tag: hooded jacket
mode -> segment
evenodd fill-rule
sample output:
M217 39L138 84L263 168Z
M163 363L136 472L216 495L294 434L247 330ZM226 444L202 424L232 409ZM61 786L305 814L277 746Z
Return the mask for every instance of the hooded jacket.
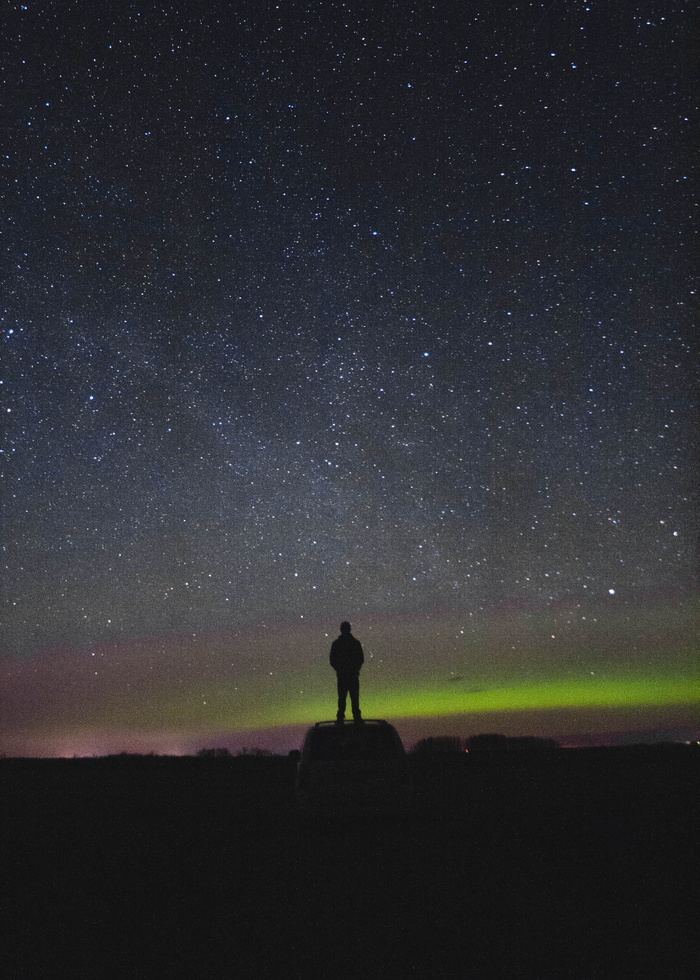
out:
M358 673L364 661L364 656L361 644L350 632L341 634L331 645L330 664L337 673Z

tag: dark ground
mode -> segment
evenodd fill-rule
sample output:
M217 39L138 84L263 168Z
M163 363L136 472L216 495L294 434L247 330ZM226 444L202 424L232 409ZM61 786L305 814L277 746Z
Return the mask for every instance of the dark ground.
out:
M3 839L0 862L4 926L0 955L1 980L65 976L73 978L279 978L499 978L615 980L626 977L683 980L700 977L698 957L697 779L700 749L651 747L631 750L596 749L495 757L457 756L414 764L419 806L415 819L309 824L298 820L291 805L293 766L287 759L219 759L120 758L88 760L0 760Z

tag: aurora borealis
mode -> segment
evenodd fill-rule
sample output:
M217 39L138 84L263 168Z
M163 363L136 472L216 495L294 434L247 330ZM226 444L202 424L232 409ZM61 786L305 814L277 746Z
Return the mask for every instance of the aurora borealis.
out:
M363 714L393 720L408 743L426 734L527 733L576 741L697 737L696 585L697 489L691 135L694 105L690 11L679 3L436 3L102 3L13 4L4 32L2 386L2 753L42 755L129 751L190 752L206 745L296 747L305 725L334 714L334 680L326 658L341 621L348 618L364 647Z
M501 732L555 735L569 745L658 731L659 737L674 738L693 733L698 682L685 640L694 631L691 606L683 617L660 605L641 614L593 608L592 623L583 630L568 610L532 612L495 609L461 621L442 612L377 619L366 623L365 642L367 661L362 678L365 715L400 719L403 737L415 740L429 733L490 731L495 724ZM227 745L234 749L251 744L281 750L295 745L309 720L332 715L333 693L326 667L324 642L315 623L278 625L270 637L268 627L258 627L236 635L171 636L161 640L136 640L49 651L32 659L35 718L25 716L6 748L41 753L49 746L59 755L100 754L109 751L163 751L186 754L204 745ZM27 707L24 670L7 673L6 707L17 719ZM610 643L623 634L626 642L613 660ZM315 646L319 655L315 660L306 654ZM544 634L554 624L560 635ZM403 657L394 652L409 649L413 654Z

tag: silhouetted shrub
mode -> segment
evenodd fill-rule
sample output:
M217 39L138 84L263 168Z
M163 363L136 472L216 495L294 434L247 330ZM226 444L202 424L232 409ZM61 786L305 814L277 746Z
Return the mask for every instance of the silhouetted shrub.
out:
M513 751L536 751L557 749L561 746L555 739L530 736L508 737L504 735L495 733L473 735L465 741L469 753Z
M496 751L501 751L507 748L508 739L505 735L494 733L473 735L466 740L466 747L470 753L474 752L485 751L489 752Z
M202 748L195 754L200 758L230 758L231 754L228 748L222 747L215 748Z

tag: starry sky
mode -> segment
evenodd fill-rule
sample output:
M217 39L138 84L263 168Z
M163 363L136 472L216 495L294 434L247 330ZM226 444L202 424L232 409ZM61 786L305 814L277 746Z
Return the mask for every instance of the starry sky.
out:
M41 0L7 5L2 44L2 575L0 752L31 755L193 751L206 745L296 747L307 724L335 713L329 645L346 617L364 646L363 714L393 719L407 743L428 734L498 731L579 742L696 735L696 389L693 147L697 118L690 3L570 0L490 4L461 0L279 0L171 2Z

